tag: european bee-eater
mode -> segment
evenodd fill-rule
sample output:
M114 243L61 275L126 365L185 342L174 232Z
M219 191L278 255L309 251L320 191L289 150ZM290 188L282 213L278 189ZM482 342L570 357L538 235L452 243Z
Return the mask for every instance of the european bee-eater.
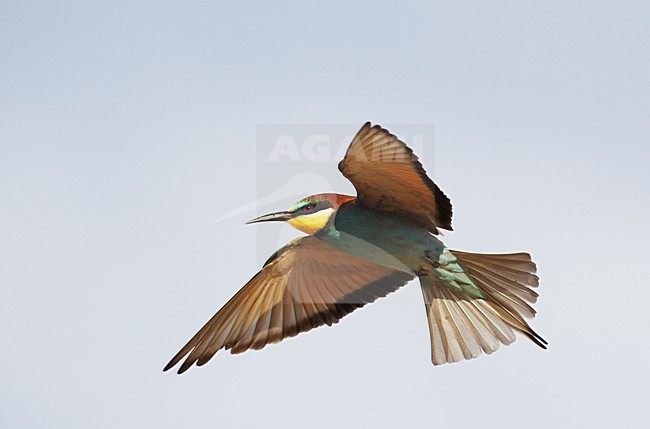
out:
M536 266L527 253L497 254L478 254L450 250L437 237L439 228L451 231L452 207L449 198L433 183L412 151L395 136L379 126L366 123L355 136L338 170L351 181L357 192L357 197L331 193L313 195L299 201L288 210L259 217L248 222L284 221L308 235L294 240L273 254L258 273L217 312L207 323L171 360L163 370L169 370L187 356L177 373L183 373L195 363L200 366L208 362L216 352L224 348L234 354L263 347L325 324L331 325L354 310L385 296L418 276L422 290L430 332L431 356L434 365L475 358L483 352L489 354L515 340L515 332L521 333L544 349L547 343L525 321L536 313L530 305L539 296L532 288L537 287Z

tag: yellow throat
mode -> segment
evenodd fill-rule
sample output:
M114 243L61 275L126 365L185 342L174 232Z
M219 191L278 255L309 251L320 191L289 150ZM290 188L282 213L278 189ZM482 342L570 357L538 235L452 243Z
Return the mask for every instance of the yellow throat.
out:
M315 213L299 216L288 220L287 222L293 227L307 234L312 235L324 228L333 212L335 211L332 207L327 209L321 210Z

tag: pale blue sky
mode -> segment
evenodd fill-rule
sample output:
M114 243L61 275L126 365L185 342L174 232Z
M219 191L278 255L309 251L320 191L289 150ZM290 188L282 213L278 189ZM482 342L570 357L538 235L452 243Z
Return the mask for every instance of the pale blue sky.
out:
M317 2L240 2L0 1L0 336L3 346L0 376L0 427L115 427L330 427L333 421L356 427L649 427L650 376L648 246L650 134L650 3L642 1L596 2L591 1ZM395 134L409 136L411 123L434 126L436 144L422 149L424 165L454 203L454 231L443 238L450 247L481 252L530 251L539 266L541 288L534 327L551 343L547 352L522 339L490 356L443 367L431 366L426 321L418 284L412 283L395 294L345 318L338 326L320 329L257 352L234 356L221 352L207 365L179 377L161 371L166 362L212 314L257 271L260 258L275 251L277 241L298 235L277 225L244 226L244 222L261 212L287 208L284 201L215 221L261 196L257 184L284 186L286 177L258 159L258 132L264 124L314 124L352 134L367 120L390 125ZM328 183L341 193L353 190L330 159ZM301 195L323 191L306 179ZM277 238L264 240L263 228Z

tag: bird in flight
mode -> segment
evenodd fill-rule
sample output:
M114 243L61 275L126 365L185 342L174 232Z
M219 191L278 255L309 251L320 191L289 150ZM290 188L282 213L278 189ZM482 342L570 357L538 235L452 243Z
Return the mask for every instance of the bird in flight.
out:
M256 350L323 325L332 325L351 312L389 294L417 277L421 285L429 328L432 363L438 365L473 358L496 351L502 343L507 345L515 341L515 332L522 334L544 349L548 343L530 327L526 320L534 317L535 311L531 306L539 296L534 290L538 285L536 266L528 253L494 254L477 254L448 249L437 237L440 229L451 230L452 208L450 200L427 175L416 155L399 139L381 126L366 123L355 136L339 166L341 173L353 183L357 197L332 193L318 194L302 199L287 210L259 217L248 222L284 221L308 235L292 241L271 256L260 271L213 316L165 366L165 372L185 359L177 373L182 374L193 365L204 366L221 348L236 354L252 349Z

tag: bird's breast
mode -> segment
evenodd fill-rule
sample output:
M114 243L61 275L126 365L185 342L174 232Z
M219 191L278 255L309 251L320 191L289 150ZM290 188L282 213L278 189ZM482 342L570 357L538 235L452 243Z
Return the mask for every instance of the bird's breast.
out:
M339 208L327 233L317 237L350 254L397 270L409 272L416 272L422 264L424 252L444 245L423 228L406 218L399 216L383 215L350 203Z

